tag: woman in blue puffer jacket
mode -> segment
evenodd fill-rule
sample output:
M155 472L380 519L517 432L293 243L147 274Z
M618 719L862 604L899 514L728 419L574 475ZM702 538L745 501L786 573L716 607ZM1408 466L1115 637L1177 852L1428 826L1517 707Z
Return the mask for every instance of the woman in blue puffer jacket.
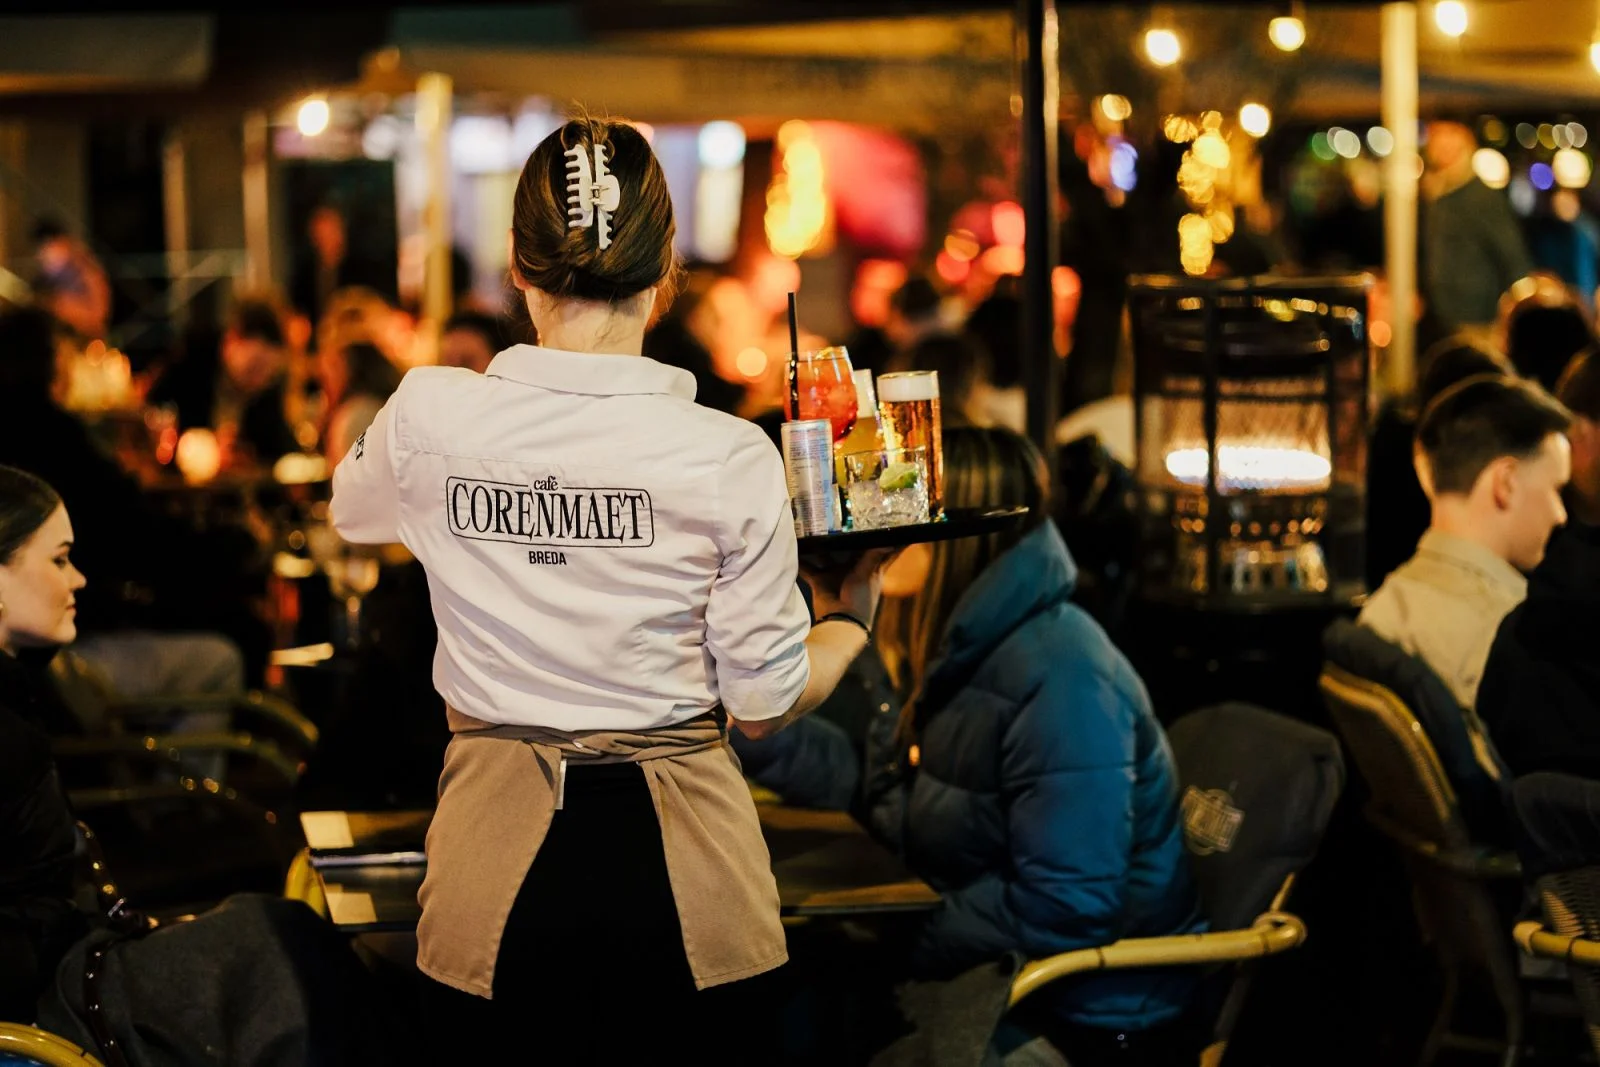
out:
M1035 519L1022 531L910 548L887 571L875 641L893 681L910 696L899 716L880 715L869 732L860 797L872 830L943 894L943 903L921 930L912 953L913 969L929 977L951 976L1014 951L1030 959L1127 938L1193 933L1204 929L1185 857L1173 758L1138 675L1092 619L1070 601L1077 569L1055 526L1047 521L1045 464L1028 441L1006 430L959 428L945 432L946 506L960 508L1029 505ZM1030 998L1032 1022L1055 1042L1073 1063L1158 1062L1174 1040L1196 977L1181 970L1097 973L1060 982Z

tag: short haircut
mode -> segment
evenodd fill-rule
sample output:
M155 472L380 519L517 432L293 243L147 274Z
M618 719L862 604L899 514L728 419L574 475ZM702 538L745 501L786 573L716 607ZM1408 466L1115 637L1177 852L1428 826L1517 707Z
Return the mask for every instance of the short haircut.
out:
M1570 412L1536 384L1507 375L1482 375L1457 383L1439 395L1422 413L1416 440L1428 461L1435 493L1469 494L1482 472L1495 460L1508 456L1524 459L1535 456L1549 435L1566 432L1572 421Z
M1600 349L1592 346L1577 354L1572 359L1557 386L1556 396L1573 414L1594 422L1600 422Z
M1424 366L1418 380L1417 399L1419 408L1425 409L1433 400L1454 385L1473 377L1488 375L1501 375L1510 373L1510 368L1496 356L1465 339L1458 336L1440 343L1424 355Z
M482 337L492 353L497 353L506 347L501 322L493 316L482 312L468 310L456 312L444 324L441 330L441 335L456 330L463 330L475 333Z
M269 302L262 300L240 300L229 313L227 330L242 340L256 340L276 348L283 348L286 343L283 322L276 308Z

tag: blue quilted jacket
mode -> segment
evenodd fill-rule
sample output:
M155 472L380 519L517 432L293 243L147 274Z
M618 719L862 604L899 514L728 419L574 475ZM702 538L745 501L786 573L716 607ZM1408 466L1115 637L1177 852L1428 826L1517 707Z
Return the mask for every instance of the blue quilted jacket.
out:
M920 758L914 769L893 743L893 715L873 723L863 780L869 825L943 894L944 902L924 926L913 956L916 969L930 977L951 975L1014 950L1031 959L1126 938L1193 933L1204 928L1185 858L1173 757L1138 675L1093 619L1069 601L1077 570L1055 526L1047 522L989 567L959 601L924 684L916 732ZM1036 993L1050 1011L1080 1025L1140 1029L1172 1020L1182 1013L1196 977L1186 970L1085 974Z

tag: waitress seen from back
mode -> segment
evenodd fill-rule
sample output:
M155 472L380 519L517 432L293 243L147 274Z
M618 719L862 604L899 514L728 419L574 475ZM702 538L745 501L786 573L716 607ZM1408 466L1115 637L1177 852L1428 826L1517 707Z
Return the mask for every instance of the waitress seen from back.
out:
M644 138L629 124L587 119L567 123L534 149L515 191L509 262L540 342L502 350L483 374L442 366L413 370L335 471L332 521L350 542L403 542L426 567L440 637L433 672L453 729L428 842L418 949L434 1032L510 1054L561 1063L612 1062L684 1052L705 1063L749 1058L738 1030L761 1014L746 981L786 961L775 883L753 805L723 730L728 719L749 735L767 734L819 704L862 648L877 604L876 559L866 560L844 581L814 588L815 625L797 586L797 546L780 457L756 426L695 404L693 376L640 356L644 328L667 304L676 278L673 210L663 173Z

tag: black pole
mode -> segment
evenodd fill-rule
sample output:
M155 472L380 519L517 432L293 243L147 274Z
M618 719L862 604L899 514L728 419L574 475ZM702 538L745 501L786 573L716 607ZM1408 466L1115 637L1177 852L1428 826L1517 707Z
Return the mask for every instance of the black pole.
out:
M1059 259L1057 128L1059 94L1059 31L1055 0L1017 0L1018 37L1022 47L1020 78L1022 94L1022 200L1026 223L1021 337L1028 434L1045 456L1054 485L1059 464L1054 438L1059 409L1060 362L1054 348L1052 273Z

